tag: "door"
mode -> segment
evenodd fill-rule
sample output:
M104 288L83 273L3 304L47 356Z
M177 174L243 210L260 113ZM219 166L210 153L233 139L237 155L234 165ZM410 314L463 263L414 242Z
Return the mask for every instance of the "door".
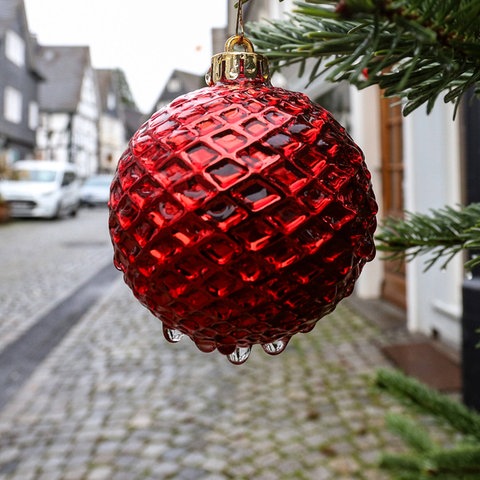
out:
M383 189L383 207L384 215L389 217L402 218L404 209L403 181L404 175L403 152L403 135L401 105L398 98L381 98L380 105L382 166L381 170ZM384 261L384 277L382 287L382 298L406 310L406 290L405 261Z

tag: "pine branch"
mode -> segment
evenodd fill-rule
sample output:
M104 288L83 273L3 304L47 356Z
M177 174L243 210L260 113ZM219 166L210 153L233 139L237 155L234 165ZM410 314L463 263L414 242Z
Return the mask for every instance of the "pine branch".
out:
M381 369L377 372L376 383L377 385L403 401L408 401L426 412L441 418L446 421L454 428L465 435L469 435L476 439L476 442L480 441L480 414L470 410L463 405L429 388L412 378L405 376L400 371Z
M437 471L451 474L463 472L466 474L475 474L480 477L480 445L470 445L468 446L462 446L453 448L448 450L444 450L435 452L429 456L429 460L436 467Z
M404 480L419 480L419 475L421 474L422 466L422 462L416 455L410 454L390 454L386 453L382 455L379 467L394 472L401 472L401 476L395 477Z
M386 421L387 428L401 437L406 444L418 453L424 453L431 452L435 447L433 442L425 430L419 427L418 424L403 415L393 414L387 414Z
M295 1L296 10L284 20L248 24L249 35L259 51L268 56L275 68L298 63L304 68L307 59L318 59L310 74L310 82L327 73L327 80L335 82L346 80L361 89L377 83L387 96L399 96L405 99L404 115L408 114L425 103L429 113L439 96L443 94L445 102L453 102L458 106L461 99L471 87L480 97L480 24L477 20L480 14L480 2L472 0L329 0Z
M406 472L417 473L417 478L423 476L441 478L448 478L455 473L459 479L461 475L480 475L480 445L462 445L447 449L441 448L434 444L427 432L419 423L413 421L404 415L394 414L388 414L386 418L387 428L401 438L414 452L410 454L395 455L389 454L383 454L380 467L405 474Z
M380 228L380 232L376 237L378 244L378 249L389 254L386 258L393 259L403 259L410 260L420 255L431 254L430 258L426 261L426 271L443 258L441 267L445 268L451 259L458 253L464 250L474 252L480 248L480 203L474 203L460 209L454 209L450 207L431 211L430 215L406 212L406 219L387 218ZM465 264L466 268L471 269L480 264L480 256L474 256Z
M380 463L380 467L391 472L396 480L428 480L434 478L438 480L478 480L480 473L480 466L479 459L480 447L465 447L448 450L443 449L431 454L424 455L404 454L383 454Z
M446 448L442 448L434 444L425 430L422 426L403 415L393 414L387 415L387 427L402 438L413 451L405 454L383 454L379 466L391 473L396 480L426 480L433 478L440 480L471 480L480 478L480 415L468 409L463 405L429 388L417 381L404 375L398 371L381 369L377 373L376 383L403 402L416 407L423 411L449 423L457 431L467 436L462 443Z

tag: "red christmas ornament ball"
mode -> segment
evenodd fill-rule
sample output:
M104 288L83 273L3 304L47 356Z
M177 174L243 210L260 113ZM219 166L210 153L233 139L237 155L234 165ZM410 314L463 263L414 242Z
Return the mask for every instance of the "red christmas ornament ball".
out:
M235 364L245 361L253 344L261 344L267 353L276 354L283 350L293 333L310 331L319 319L332 311L340 300L351 293L364 264L375 255L373 237L377 207L362 153L342 127L325 109L313 103L304 95L271 86L261 67L248 77L243 69L244 61L240 58L240 73L231 80L223 69L210 86L180 97L154 114L133 136L119 163L111 188L109 228L114 248L114 262L138 300L163 322L165 337L176 342L185 333L204 353L217 349Z

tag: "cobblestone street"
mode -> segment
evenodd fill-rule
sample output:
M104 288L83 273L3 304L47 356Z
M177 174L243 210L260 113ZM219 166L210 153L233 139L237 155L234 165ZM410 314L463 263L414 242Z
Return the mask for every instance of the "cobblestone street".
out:
M28 220L15 222L0 226L0 263L1 267L0 280L2 287L0 291L0 318L5 319L0 324L0 350L17 338L33 324L41 314L47 311L77 288L103 266L110 262L112 257L111 248L106 222L106 210L99 209L90 211L81 211L76 218L64 218L60 222Z
M168 344L163 338L161 324L135 301L119 275L105 293L50 353L0 413L0 480L124 480L148 479L203 480L291 480L379 480L388 478L376 467L380 452L404 449L396 438L384 428L385 412L402 409L394 400L373 388L371 378L377 368L389 365L378 348L391 338L344 305L319 323L311 333L294 337L283 354L272 358L256 347L246 365L233 366L222 355L201 353L188 338L175 345ZM16 263L11 252L2 249L2 285L10 285L2 293L2 326L5 331L18 332L32 324L38 316L83 282L109 260L109 246L103 219L104 211L81 212L79 220L63 220L69 236L51 253L47 247L56 241L48 225L36 242L49 271L36 271L37 253L23 251ZM10 230L12 225L1 230L2 245ZM35 228L39 225L26 222L20 228ZM84 242L84 248L71 248L75 242ZM40 289L31 299L27 292L34 289ZM87 220L96 226L92 229L85 229ZM57 258L64 248L65 259Z

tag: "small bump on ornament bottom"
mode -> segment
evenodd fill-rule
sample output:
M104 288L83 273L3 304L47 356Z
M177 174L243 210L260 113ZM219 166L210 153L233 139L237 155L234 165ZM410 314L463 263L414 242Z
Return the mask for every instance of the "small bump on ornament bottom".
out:
M242 347L236 346L232 353L226 354L227 359L234 365L241 365L247 361L252 351L252 346ZM268 355L277 355L283 352L288 344L290 337L285 337L269 343L261 344L262 348ZM171 343L178 343L185 335L179 330L169 328L164 326L163 329L163 333L166 340ZM208 346L201 344L197 344L197 346L201 351L209 353L217 348L212 343L208 342Z

